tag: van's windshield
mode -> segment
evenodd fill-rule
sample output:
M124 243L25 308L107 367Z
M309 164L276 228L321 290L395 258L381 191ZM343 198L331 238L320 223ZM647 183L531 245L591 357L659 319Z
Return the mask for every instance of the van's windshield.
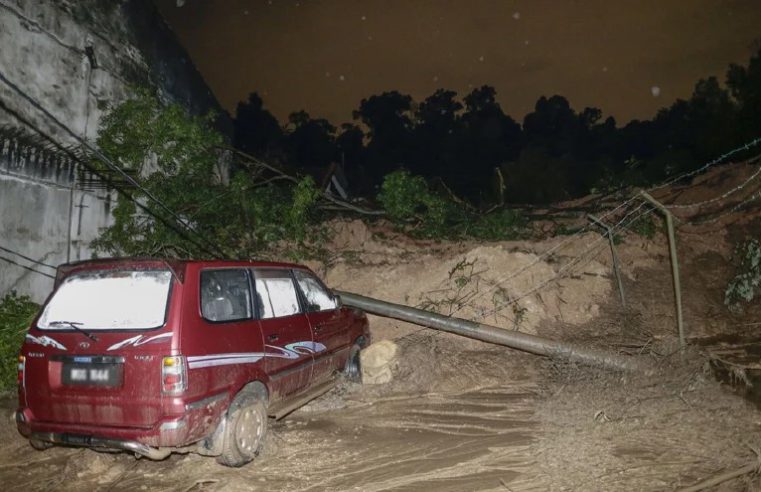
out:
M71 330L73 323L77 328L89 331L100 330L143 329L157 328L165 323L166 312L172 276L170 271L157 270L149 271L132 271L103 270L72 275L63 282L45 307L37 325L39 329L56 330Z

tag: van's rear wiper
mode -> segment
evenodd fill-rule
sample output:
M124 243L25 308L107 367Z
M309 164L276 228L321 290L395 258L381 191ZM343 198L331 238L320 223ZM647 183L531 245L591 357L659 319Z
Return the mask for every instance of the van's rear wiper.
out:
M85 336L92 340L97 342L98 338L94 335L82 329L78 326L83 324L82 322L66 321L61 320L59 321L52 321L47 324L50 326L56 326L65 325L69 326L76 331L81 333Z

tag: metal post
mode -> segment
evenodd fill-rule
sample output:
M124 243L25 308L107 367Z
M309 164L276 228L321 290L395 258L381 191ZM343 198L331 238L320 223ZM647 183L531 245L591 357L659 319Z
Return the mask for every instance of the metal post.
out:
M505 346L530 353L568 361L632 372L651 372L652 366L645 360L621 355L616 353L572 343L552 340L541 337L435 313L371 298L348 292L334 291L346 306L357 308L373 314L400 320L486 342Z
M612 256L613 267L618 287L623 308L626 309L626 304L622 280L619 269L619 263L615 247L612 228L594 215L588 213L588 218L593 222L605 229L608 237Z
M75 188L75 184L72 184L70 190L68 212L68 219L67 242L67 248L66 259L67 263L71 263L72 230L73 200L74 192ZM76 180L76 176L74 179Z
M667 230L668 234L669 248L672 270L673 285L675 297L677 316L677 322L680 346L683 350L686 344L684 332L679 271L672 214L666 207L657 201L645 191L640 192L642 197L662 212L666 219Z

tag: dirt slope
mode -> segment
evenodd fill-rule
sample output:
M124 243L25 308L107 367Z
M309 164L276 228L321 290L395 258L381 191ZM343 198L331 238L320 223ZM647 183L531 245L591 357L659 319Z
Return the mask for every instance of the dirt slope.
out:
M613 280L608 244L597 232L541 240L495 243L414 241L380 224L370 227L359 221L335 221L330 257L313 265L333 287L541 335L588 343L651 358L661 370L652 376L626 376L553 363L533 356L378 317L370 318L374 339L394 339L401 351L391 383L375 386L343 385L273 426L265 453L253 464L240 469L221 468L212 459L178 454L158 464L124 455L60 448L37 453L17 435L12 419L13 399L0 399L0 481L4 490L266 490L270 491L379 490L671 490L754 461L761 446L761 414L728 386L715 381L709 356L729 333L737 346L756 325L761 311L758 303L731 315L723 304L723 289L732 273L730 259L734 242L761 231L759 218L750 185L705 208L679 211L679 250L684 290L685 321L691 348L682 356L678 350L666 239L660 232L651 239L623 231L618 245L628 309L623 311ZM690 185L661 190L655 195L667 203L703 201L737 187L754 174L752 165L716 169ZM759 478L751 475L722 484L718 490L759 490ZM583 213L572 224L583 224Z

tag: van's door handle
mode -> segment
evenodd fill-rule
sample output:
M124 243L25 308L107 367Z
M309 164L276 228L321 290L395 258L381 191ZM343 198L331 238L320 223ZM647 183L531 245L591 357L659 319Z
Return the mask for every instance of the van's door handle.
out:
M267 336L267 340L270 341L277 341L279 338L280 337L276 334L271 334Z

